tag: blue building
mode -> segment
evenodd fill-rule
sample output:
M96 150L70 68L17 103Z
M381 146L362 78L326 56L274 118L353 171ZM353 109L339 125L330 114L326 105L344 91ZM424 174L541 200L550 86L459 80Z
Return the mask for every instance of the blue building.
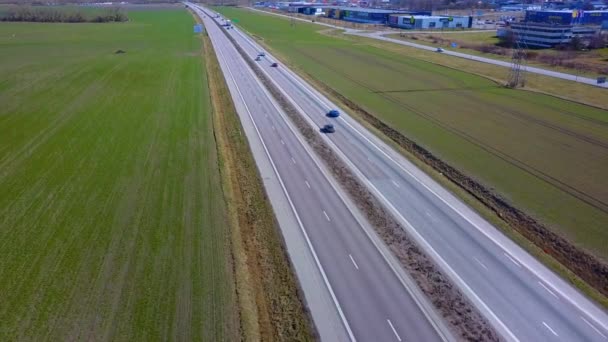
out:
M598 11L592 10L588 11L580 10L564 10L560 11L526 11L525 21L531 23L551 24L562 25L601 25L606 21L608 21L608 11Z

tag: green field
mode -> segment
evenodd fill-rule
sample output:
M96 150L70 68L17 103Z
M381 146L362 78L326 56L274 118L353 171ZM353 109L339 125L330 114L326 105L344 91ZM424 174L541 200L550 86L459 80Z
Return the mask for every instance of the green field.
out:
M288 20L234 8L219 8L222 13L252 33L284 59L309 76L326 84L451 164L490 187L514 204L530 213L580 246L608 260L608 129L608 111L526 91L506 89L487 79L375 47L318 33L325 28L299 22L293 28Z
M192 34L193 17L184 10L129 11L129 23L71 24L0 23L0 340L119 340L123 341L186 340L234 340L239 338L224 203L219 178L204 62L201 56L201 40ZM127 53L114 54L120 48Z

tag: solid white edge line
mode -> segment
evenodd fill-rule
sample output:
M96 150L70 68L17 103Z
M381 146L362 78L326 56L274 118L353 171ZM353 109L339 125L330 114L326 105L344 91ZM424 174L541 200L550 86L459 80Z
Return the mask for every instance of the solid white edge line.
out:
M607 338L606 335L605 335L598 329L586 319L582 316L579 317L588 325L597 333L602 337L605 339Z
M435 196L484 235L504 252L506 252L507 248L487 233L487 232L472 221L464 214L453 206L446 200L428 186L421 180L395 160L389 155L341 116L339 118L372 146L382 153L386 157ZM289 69L283 68L279 71L282 72L300 85L303 90L316 99L327 109L332 108L326 101L318 96L313 92L319 92L310 86L304 84L299 80L299 76ZM548 286L565 298L572 304L582 312L589 313L572 300L556 287L552 286L551 282L546 282ZM522 265L539 279L544 280L537 272L523 263L519 264L515 260L520 261L513 257L508 256L510 260L520 267ZM602 322L599 321L590 315L592 319L608 331L608 327L604 326ZM242 32L238 33L253 46L255 46Z
M344 325L352 342L356 340L337 299L325 272L311 242L294 205L288 193L280 175L272 159L265 143L242 94L228 64L226 62L226 68L229 73L235 87L251 120L268 158L282 188L285 195L296 218L310 250L322 276L326 286L328 289ZM226 60L219 46L217 50L224 60Z
M395 268L391 263L388 258L375 241L367 230L363 228L362 224L360 222L360 227L376 248L376 249L387 263L395 275L402 285L410 295L427 319L434 328L442 340L447 341L449 340L448 335L451 331L445 331L439 328L438 322L432 319L428 311L434 311L434 307L428 307L421 302L421 299L414 295L414 291L419 291L415 283L411 284L417 289L411 289L406 285L406 281L401 277ZM294 132L302 144L327 179L331 178L321 167L320 162L315 159L313 151L309 151L304 142L300 140L299 136L295 132L294 128L289 124L288 119L281 114L281 118L286 122L288 127ZM338 194L342 201L346 201L341 193L337 189L335 185L330 181L329 183ZM292 103L295 106L302 112L302 110L289 95L283 93ZM277 85L276 81L268 75L266 71L262 69L262 70L271 81L276 85ZM351 165L351 168L355 168L350 160L346 159L347 164ZM364 176L359 176L364 182L368 182L367 179L361 178ZM262 88L263 86L260 81L256 79ZM378 190L372 185L373 189L377 192ZM513 335L513 341L518 341ZM270 96L264 88L262 89ZM420 295L426 298L421 292ZM343 153L339 150L338 148L338 153ZM354 172L359 172L357 168ZM393 210L397 209L391 206ZM387 200L381 195L385 201ZM307 115L305 118L309 119ZM250 69L249 72L253 72ZM276 104L274 104L276 109ZM397 212L399 216L401 215Z
M472 221L464 214L458 210L428 186L421 180L402 166L399 162L396 161L380 148L372 142L342 117L339 118L350 127L390 160L425 188L436 197L439 199L461 217L474 227L497 246L505 253L508 249L501 243L487 232ZM555 287L536 271L522 262L519 266L524 265L525 269L527 270L539 279L543 280L550 287L559 294L580 311L587 314L597 323L604 328L608 330L607 326L597 319L586 310L579 306L577 302L571 299L560 290L559 288ZM510 259L519 261L515 256ZM496 228L492 227L495 231L499 231ZM541 264L542 268L547 266Z
M540 286L542 287L549 293L554 297L557 299L559 299L559 297L553 292L543 283L541 282L543 281L537 281Z
M349 256L353 264L358 271L359 269L359 268L357 264L351 254L349 254Z
M511 256L506 252L503 252L504 256L506 257L514 264L518 267L521 267L521 265Z
M556 336L558 337L559 336L547 323L543 321L542 324L552 333Z
M417 177L411 173L374 143L341 116L340 119L367 141L374 147L383 154L391 161L429 191L460 216L468 222L502 250L506 252L507 248L491 236L483 229L473 222L464 214L458 210L438 194L429 187ZM282 67L281 71L283 71L295 81L303 87L305 91L318 100L323 105L327 108L332 108L326 102L320 98L310 90L308 86L304 85L299 81L297 76L290 70ZM602 322L599 321L567 296L562 291L555 287L550 282L546 282L549 286L582 312L589 314L594 321L604 328L608 330L608 327L604 326ZM524 267L538 278L545 281L545 278L540 276L538 272L527 266L526 264L522 263ZM238 30L236 31L255 48L255 45ZM315 88L314 91L318 91Z
M391 319L387 319L387 321L389 325L392 330L398 341L402 341L402 340L394 327L391 321L389 320Z

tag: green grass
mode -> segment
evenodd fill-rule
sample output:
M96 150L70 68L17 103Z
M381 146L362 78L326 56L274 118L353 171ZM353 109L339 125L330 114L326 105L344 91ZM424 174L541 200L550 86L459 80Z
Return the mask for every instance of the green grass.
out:
M124 340L230 340L238 338L224 203L220 186L206 77L200 39L192 34L193 18L184 9L157 11L131 11L129 23L73 24L0 23L0 248L0 340ZM120 48L127 53L114 54Z
M322 81L442 158L490 187L576 243L604 258L608 258L608 184L604 179L608 171L608 111L532 92L506 89L487 79L454 69L444 67L384 49L318 33L323 27L298 22L294 29L287 20L233 8L220 8L221 12L258 37L282 57L312 78Z

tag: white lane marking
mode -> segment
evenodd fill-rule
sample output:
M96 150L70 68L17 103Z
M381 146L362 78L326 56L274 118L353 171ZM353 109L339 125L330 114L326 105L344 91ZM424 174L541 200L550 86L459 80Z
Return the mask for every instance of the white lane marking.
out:
M394 214L399 217L413 230L413 234L417 235L418 240L429 248L434 255L447 269L452 275L470 294L489 314L506 332L511 337L510 341L520 342L504 324L470 288L439 255L420 235L411 225L378 190L375 186L362 176L358 176L371 187L378 197L382 198L387 205ZM429 313L400 277L399 278L405 289L410 293L421 310L440 336L443 341L451 340L446 337L445 330L440 329L437 324L431 317ZM275 103L271 101L272 105L276 108L279 113L281 118L286 122L288 127L304 147L322 173L329 179L330 176L322 169L320 162L314 158L314 152L307 150L306 143L298 137L294 128L290 126L289 121ZM396 275L399 274L373 239L366 230L362 229ZM269 92L265 89L260 81L256 78L255 80L268 98L272 98ZM352 163L349 159L345 158L346 162L357 172L361 173ZM334 184L330 182L330 184L343 201L345 200L340 193ZM279 86L263 68L263 72L278 86ZM247 70L251 75L255 77L252 70ZM349 329L348 322L345 321L345 326ZM348 330L352 339L352 330ZM296 102L291 100L292 103L297 106ZM288 94L284 93L289 99Z
M556 336L559 336L548 324L543 321L542 323L550 332Z
M605 339L607 338L602 332L593 325L586 319L582 316L579 317L588 325L597 333Z
M292 156L291 159L294 165L295 163L296 165L296 162L294 158Z
M398 188L400 188L400 186L396 181L392 180L392 183Z
M389 320L391 319L387 319L387 321L392 330L398 341L402 341L402 340L394 327L391 321Z
M473 257L474 260L485 269L488 270L487 266L478 259L475 257Z
M432 189L420 179L393 158L348 122L344 117L339 117L342 121L358 134L372 146L396 165L425 188L437 198L459 215L501 249L506 252L507 248L501 242L484 229L479 226L475 223L463 213ZM581 311L589 314L594 321L601 326L608 329L606 325L591 314L568 296L563 293L559 288L552 286L550 282L547 282L551 287L563 297L568 299L568 301ZM545 279L536 270L526 265L526 269L528 270L540 279ZM492 313L495 318L505 329L512 338L516 339L510 330Z
M502 253L514 264L519 267L521 267L521 265L508 254L506 252Z
M285 145L284 141L282 139L280 140L282 145Z
M359 268L357 264L351 254L349 254L349 256L356 269L358 270Z
M305 180L305 183L310 190L311 187L308 181Z
M353 333L335 294L327 276L303 224L297 211L289 195L282 179L270 154L258 128L235 79L227 63L225 62L226 69L230 75L241 100L251 120L268 158L284 193L287 199L305 239L326 286L338 311L340 317L343 323L351 341L357 341ZM226 61L225 57L221 49L215 50L220 54L222 60ZM253 73L249 68L248 70L251 76L255 77Z
M558 299L560 298L545 285L540 281L538 281L539 286L540 285L548 292L557 299Z
M331 220L326 212L326 211L323 210L323 212L327 220L327 221L331 221Z

